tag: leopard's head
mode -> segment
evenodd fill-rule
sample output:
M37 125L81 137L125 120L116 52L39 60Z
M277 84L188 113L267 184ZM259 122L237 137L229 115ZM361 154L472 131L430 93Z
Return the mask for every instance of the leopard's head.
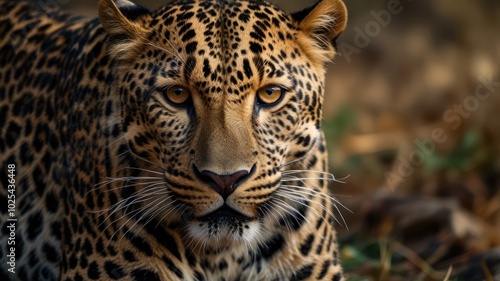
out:
M108 35L108 54L115 62L113 66L116 78L111 91L120 99L122 126L126 143L139 168L151 171L156 176L161 174L161 184L137 187L153 191L141 190L150 197L142 203L157 222L168 224L182 224L189 237L202 240L206 243L237 242L251 243L265 233L272 223L289 211L282 203L277 192L282 184L283 173L292 164L300 168L305 155L322 145L321 125L326 63L335 55L334 41L346 26L346 9L341 0L323 0L312 7L290 16L266 1L176 1L154 12L150 12L125 0L100 0L100 20Z

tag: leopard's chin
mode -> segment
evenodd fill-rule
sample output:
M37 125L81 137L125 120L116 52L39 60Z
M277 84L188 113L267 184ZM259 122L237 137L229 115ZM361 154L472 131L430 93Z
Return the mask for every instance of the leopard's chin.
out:
M258 240L261 231L261 224L258 220L254 220L249 218L243 218L231 216L220 216L202 220L194 220L187 223L187 229L189 237L193 239L193 244L207 247L234 246L238 244L245 245L252 245Z

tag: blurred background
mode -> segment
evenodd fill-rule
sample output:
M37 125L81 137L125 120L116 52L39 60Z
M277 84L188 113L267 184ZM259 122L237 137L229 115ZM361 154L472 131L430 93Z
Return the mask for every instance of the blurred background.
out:
M345 0L349 13L349 24L337 43L339 53L328 72L324 124L329 144L331 172L338 178L347 177L344 184L332 183L331 191L350 211L340 208L348 226L339 226L341 249L344 266L350 280L500 280L500 96L500 1L488 0L467 1L463 0L419 1L378 0L366 1ZM69 0L51 0L62 9L95 16L97 1ZM275 0L276 4L288 12L299 11L315 2ZM152 9L162 5L164 1L134 1Z

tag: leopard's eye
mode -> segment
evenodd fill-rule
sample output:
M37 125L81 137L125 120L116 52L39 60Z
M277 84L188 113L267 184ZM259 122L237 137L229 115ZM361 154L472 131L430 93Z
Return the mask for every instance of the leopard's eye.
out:
M189 100L191 96L190 92L185 88L181 86L174 86L167 88L165 93L164 94L165 99L171 103L175 105L182 105L189 101Z
M268 86L262 88L258 90L257 94L257 98L260 105L265 106L273 106L280 102L283 98L286 90L282 87L278 86Z

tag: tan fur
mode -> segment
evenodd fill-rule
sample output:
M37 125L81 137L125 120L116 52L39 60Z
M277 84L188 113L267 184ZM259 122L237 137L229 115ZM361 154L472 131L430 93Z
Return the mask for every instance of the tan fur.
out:
M335 56L335 52L330 42L340 35L346 27L347 21L347 10L345 5L342 0L323 0L307 16L304 20L301 21L299 28L301 32L298 37L299 44L303 46L303 51L307 53L310 58L316 63L323 63L331 60ZM325 48L325 46L330 46L330 48Z

